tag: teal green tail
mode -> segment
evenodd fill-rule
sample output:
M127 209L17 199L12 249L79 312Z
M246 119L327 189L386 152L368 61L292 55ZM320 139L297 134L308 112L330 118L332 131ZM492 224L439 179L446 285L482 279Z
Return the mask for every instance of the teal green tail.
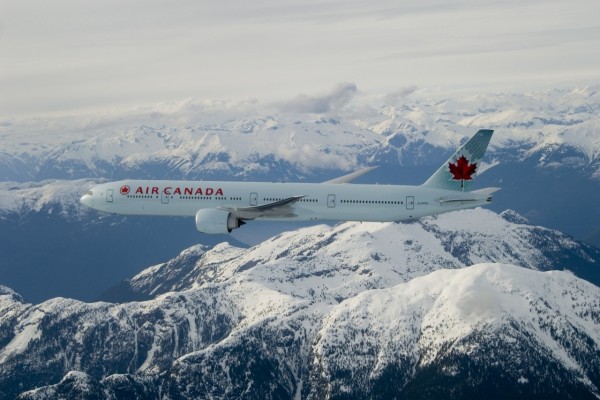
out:
M455 152L453 156L436 171L422 186L443 189L461 191L470 191L470 187L473 180L479 171L484 154L494 131L493 130L481 129L474 136Z

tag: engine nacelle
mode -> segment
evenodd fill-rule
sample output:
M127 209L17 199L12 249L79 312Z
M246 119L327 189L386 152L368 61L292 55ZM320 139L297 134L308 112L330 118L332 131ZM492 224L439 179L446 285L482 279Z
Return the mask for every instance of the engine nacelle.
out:
M223 234L228 233L237 228L244 223L241 221L232 214L226 211L215 209L203 209L196 212L195 221L197 230L203 233L212 234Z

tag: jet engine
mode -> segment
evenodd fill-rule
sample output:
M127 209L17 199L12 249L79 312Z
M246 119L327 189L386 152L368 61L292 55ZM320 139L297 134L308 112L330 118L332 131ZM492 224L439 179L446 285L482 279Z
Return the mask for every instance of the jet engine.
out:
M210 234L224 234L229 233L234 229L238 228L245 223L232 214L226 211L214 209L202 209L197 212L195 218L196 227L199 232Z

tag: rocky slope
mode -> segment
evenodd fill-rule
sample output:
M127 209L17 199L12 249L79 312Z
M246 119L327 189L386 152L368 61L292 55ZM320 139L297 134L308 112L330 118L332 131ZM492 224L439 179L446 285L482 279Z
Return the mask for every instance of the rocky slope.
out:
M0 391L8 398L18 395L26 399L120 397L185 399L218 397L239 398L389 398L395 395L410 398L473 398L487 396L595 398L599 394L600 288L566 271L541 272L553 268L598 269L599 261L597 250L554 231L525 224L521 217L509 211L501 216L479 209L428 218L413 224L344 223L334 227L318 226L290 232L247 250L223 244L210 249L192 247L170 262L149 268L129 281L128 289L150 300L124 303L85 303L61 297L33 306L8 289L0 291Z

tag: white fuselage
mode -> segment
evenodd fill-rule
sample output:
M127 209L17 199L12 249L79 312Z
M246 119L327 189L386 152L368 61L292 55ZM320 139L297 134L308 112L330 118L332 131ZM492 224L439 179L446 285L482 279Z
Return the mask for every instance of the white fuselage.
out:
M298 221L332 220L339 221L375 221L384 222L405 220L488 204L497 188L491 188L469 191L473 179L476 175L493 132L487 129L481 129L455 152L422 186L347 184L353 180L374 168L368 167L324 183L277 183L255 182L199 181L126 180L98 185L81 198L82 203L95 209L111 213L133 215L184 216L194 217L198 232L213 234L228 233L251 220Z
M98 185L81 198L83 203L97 210L116 214L170 216L194 216L201 209L233 209L259 206L296 196L305 196L292 204L293 214L273 217L265 216L255 219L296 221L319 220L383 221L398 221L488 204L491 200L487 195L476 195L472 192L461 192L418 186L313 183L276 183L254 182L197 181L135 180L125 180Z

